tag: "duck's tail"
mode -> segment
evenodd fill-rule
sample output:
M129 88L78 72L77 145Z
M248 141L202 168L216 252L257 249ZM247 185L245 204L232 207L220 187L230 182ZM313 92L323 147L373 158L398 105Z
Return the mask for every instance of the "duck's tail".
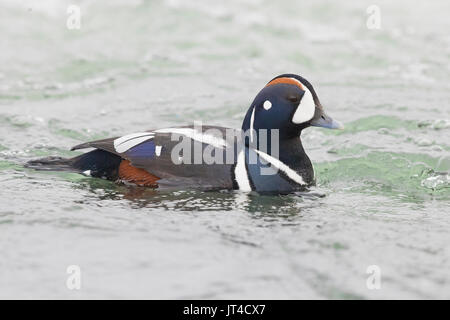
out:
M35 160L32 160L26 163L25 167L31 168L36 170L49 171L65 171L83 173L95 177L102 177L113 180L117 179L119 166L122 160L120 156L101 150L97 149L73 158L67 158L55 157L53 156Z
M25 164L25 167L30 168L37 170L48 171L78 171L73 165L75 158L66 158L50 156L48 157L30 161Z

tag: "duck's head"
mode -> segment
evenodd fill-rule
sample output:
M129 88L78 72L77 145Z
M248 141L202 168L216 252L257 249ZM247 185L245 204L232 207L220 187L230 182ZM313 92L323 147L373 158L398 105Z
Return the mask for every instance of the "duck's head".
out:
M333 129L343 129L342 124L334 120L325 113L321 104L312 86L307 80L300 76L293 74L282 74L269 81L263 89L258 93L250 107L245 117L242 128L245 131L251 129L257 130L264 129L270 130L278 128L280 139L284 139L299 136L302 130L310 126L315 126Z

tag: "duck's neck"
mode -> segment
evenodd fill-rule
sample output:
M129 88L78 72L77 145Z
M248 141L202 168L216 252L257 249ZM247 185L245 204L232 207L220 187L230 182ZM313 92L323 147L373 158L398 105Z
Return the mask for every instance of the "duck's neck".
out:
M312 180L314 176L312 165L310 160L303 147L300 135L289 137L280 136L280 131L270 130L263 131L259 130L253 132L253 142L252 139L252 135L248 134L245 137L245 146L251 148L264 152L278 159L292 169L302 173L302 174L306 180Z
M286 125L281 129L260 129L251 125L252 121L251 116L251 108L250 108L243 122L242 128L244 136L245 146L251 148L264 152L278 159L290 168L301 174L304 179L308 184L313 183L314 179L314 171L311 162L302 145L302 142L300 136L303 129L307 127L307 125L303 126Z
M303 147L302 142L300 136L299 136L288 139L284 139L280 140L279 147L279 155L278 159L283 163L300 174L303 178L305 182L309 185L314 183L314 170L311 162Z
M262 129L257 120L256 122L252 117L253 108L249 108L243 122L242 127L243 132L249 136L251 131L253 131L253 137L256 133L257 141L261 141L261 137L264 141L264 136L268 136L268 141L270 141L270 135L277 135L278 139L287 141L291 139L297 139L300 135L302 130L307 127L307 125L301 126L290 123L284 125L280 128L275 129L271 128L263 129L266 128L263 122ZM274 131L274 134L271 132Z
M287 139L280 140L279 155L279 159L284 163L293 169L301 168L305 169L311 168L312 170L312 165L310 160L303 147L301 139L299 136Z

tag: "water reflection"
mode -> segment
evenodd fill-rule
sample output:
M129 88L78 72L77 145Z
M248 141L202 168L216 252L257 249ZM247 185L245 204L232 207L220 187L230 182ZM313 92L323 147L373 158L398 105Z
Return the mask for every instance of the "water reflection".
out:
M193 211L197 212L220 211L244 211L249 213L254 217L285 217L296 216L300 214L303 208L319 205L318 199L325 197L325 193L315 190L284 195L248 193L224 190L220 191L201 191L197 190L171 191L154 189L135 186L118 185L109 181L93 178L87 178L76 182L74 187L78 189L85 189L89 190L89 194L96 200L127 200L127 205L134 209L145 208L157 208L172 211Z

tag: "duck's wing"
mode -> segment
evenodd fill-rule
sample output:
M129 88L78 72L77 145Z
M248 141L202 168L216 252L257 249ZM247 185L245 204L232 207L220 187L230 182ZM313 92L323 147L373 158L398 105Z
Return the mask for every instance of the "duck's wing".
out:
M116 137L99 140L92 141L80 144L75 146L71 148L71 151L82 149L90 148L94 148L103 150L117 155L122 155L125 151L142 143L152 139L156 135L152 132L148 131L146 132L134 133L120 137Z
M94 148L103 150L114 154L118 154L114 148L114 140L118 139L120 137L112 137L114 138L110 138L99 140L87 142L74 146L70 149L72 151L89 148Z
M228 188L232 183L230 174L234 161L233 157L226 158L227 153L235 148L235 141L231 136L229 129L221 127L204 126L201 130L190 126L188 127L177 127L133 133L128 135L89 142L74 146L72 150L88 148L94 148L103 150L119 156L123 159L129 160L132 166L144 169L150 173L162 179L168 179L167 184L178 184L177 180L185 184L187 179L193 183L197 183L219 185ZM217 163L205 164L204 153L207 147L210 155L222 155L222 160Z

